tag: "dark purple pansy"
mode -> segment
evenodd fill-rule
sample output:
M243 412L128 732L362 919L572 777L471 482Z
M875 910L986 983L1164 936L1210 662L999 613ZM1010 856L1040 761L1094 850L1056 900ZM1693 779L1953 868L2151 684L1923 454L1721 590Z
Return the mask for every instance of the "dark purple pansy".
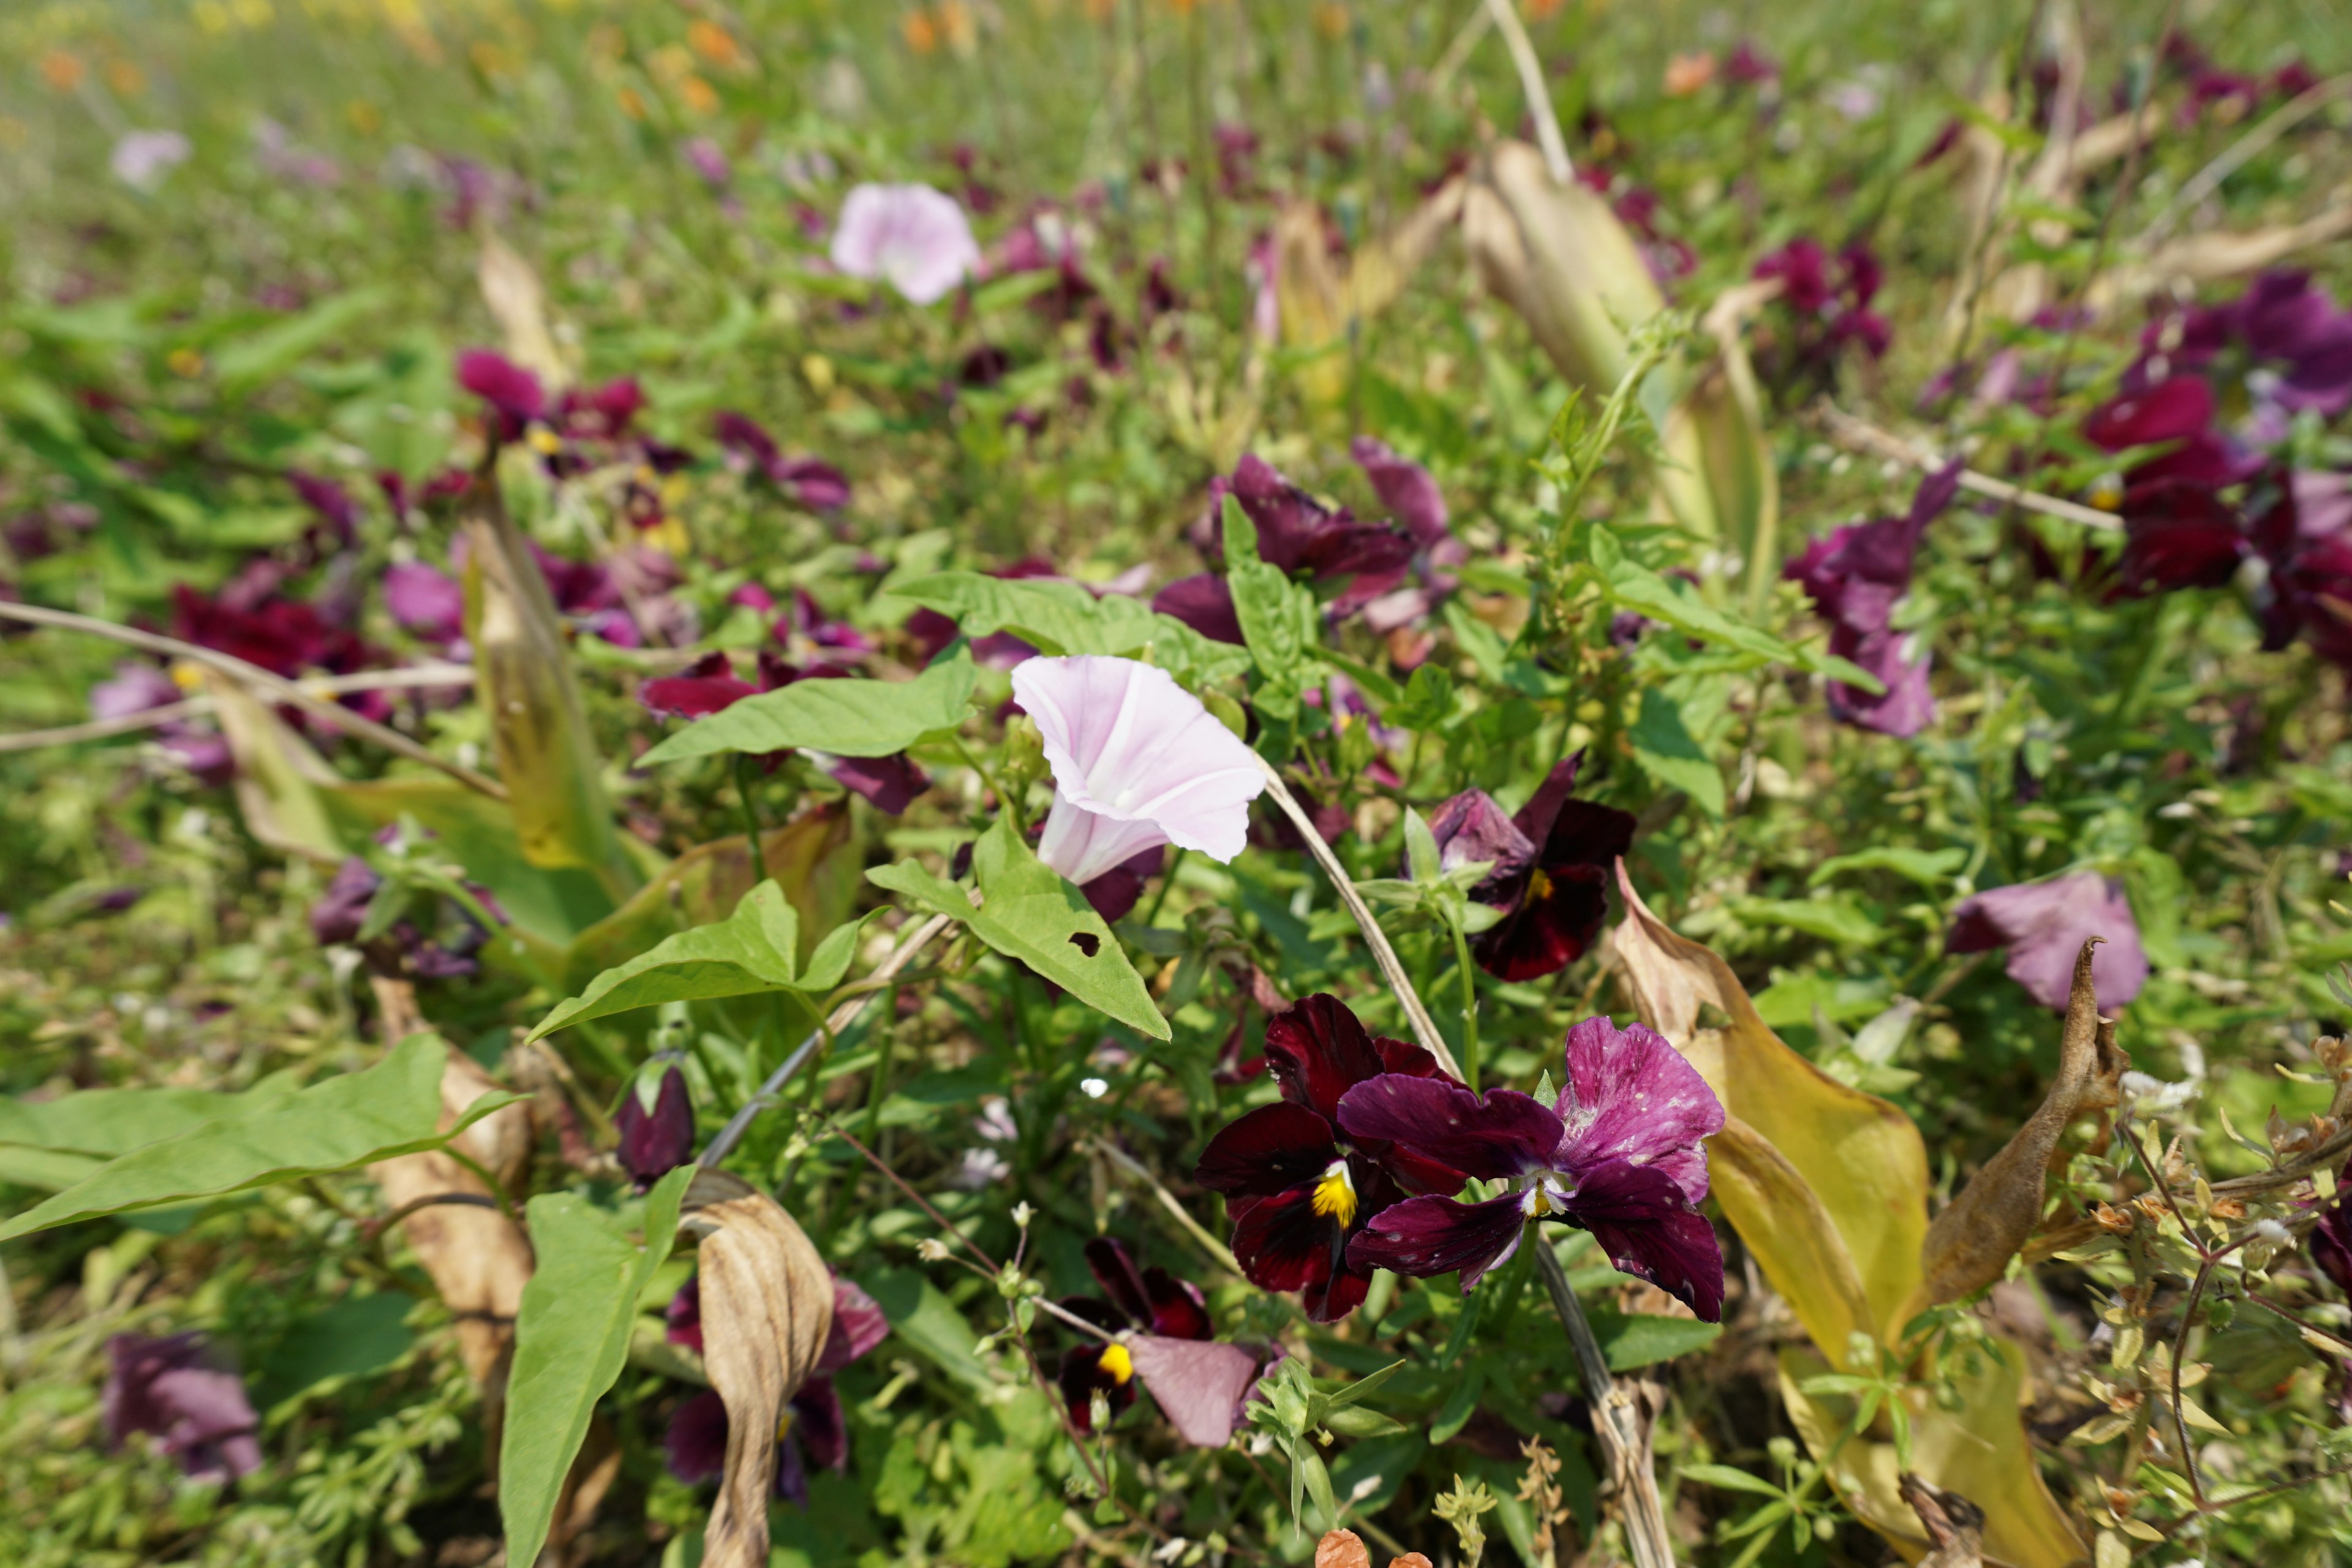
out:
M118 1448L131 1433L146 1434L194 1479L218 1482L251 1474L260 1468L262 1457L257 1436L259 1424L239 1376L219 1367L204 1335L190 1331L157 1339L128 1333L115 1335L108 1342L109 1370L101 1398L102 1418L110 1449Z
M1773 354L1781 370L1825 376L1834 370L1836 356L1847 344L1859 344L1874 360L1883 355L1891 340L1891 328L1871 307L1884 272L1874 252L1863 245L1851 245L1832 258L1817 240L1801 237L1759 260L1753 270L1754 278L1781 281L1781 300L1797 319L1791 342Z
M1476 1095L1452 1080L1391 1075L1351 1088L1340 1104L1340 1124L1354 1138L1383 1140L1483 1180L1510 1183L1515 1190L1473 1204L1434 1195L1413 1197L1379 1213L1349 1245L1350 1262L1423 1278L1457 1271L1465 1292L1516 1250L1528 1222L1549 1219L1589 1230L1616 1267L1681 1299L1703 1321L1721 1321L1724 1268L1716 1234L1698 1208L1709 1184L1702 1141L1722 1129L1726 1113L1703 1078L1664 1037L1637 1024L1620 1030L1605 1016L1574 1026L1566 1038L1563 1080L1554 1107L1509 1089Z
M520 437L528 425L544 415L545 394L536 375L501 355L487 350L467 350L457 355L457 376L460 385L487 403L496 416L498 437L504 441Z
M1165 860L1165 846L1153 846L1081 885L1079 890L1105 922L1117 922L1133 910L1149 879L1159 873Z
M121 718L181 702L185 696L168 673L150 664L126 659L118 663L114 679L93 684L88 696L92 718L102 721Z
M355 856L344 859L322 897L310 907L309 919L316 938L323 946L355 942L364 921L367 910L382 884L382 879L364 859Z
M2171 483L2219 489L2245 480L2261 468L2260 458L2239 450L2213 426L2215 402L2211 388L2199 375L2177 374L2153 384L2127 391L2098 407L2084 422L2084 436L2094 444L2111 453L2159 445L2168 449L2141 460L2126 471L2125 514L2131 516L2136 496Z
M624 376L595 387L566 389L557 402L553 421L566 437L578 440L617 441L627 436L635 418L647 404L637 380Z
M786 458L764 426L740 412L729 410L715 416L714 432L733 464L760 473L794 502L814 510L833 510L845 505L851 494L848 482L839 470L810 456Z
M351 544L363 515L357 502L341 484L331 479L289 469L286 477L302 501L320 519L339 547Z
M692 1157L695 1122L690 1095L683 1073L674 1065L666 1068L650 1109L635 1085L625 1091L614 1122L619 1136L617 1157L640 1192L648 1190L659 1178Z
M1202 573L1176 580L1161 588L1151 600L1151 609L1182 622L1205 637L1240 647L1245 642L1229 586L1222 574Z
M861 1358L886 1339L890 1326L880 1307L858 1285L835 1275L833 1327L813 1374L790 1399L779 1436L774 1495L805 1506L808 1500L807 1470L811 1465L840 1472L847 1468L848 1445L845 1413L829 1374ZM672 1474L690 1485L716 1479L723 1473L729 1426L724 1402L715 1391L704 1390L684 1400L673 1414L664 1439L665 1459ZM666 1309L667 1340L699 1353L703 1351L698 1277L688 1279Z
M1525 807L1508 820L1485 791L1468 790L1441 805L1430 823L1445 868L1491 860L1495 867L1471 896L1504 912L1501 920L1472 939L1472 952L1482 968L1504 980L1523 981L1552 973L1583 955L1606 917L1608 868L1630 848L1636 819L1628 813L1570 797L1582 757L1581 752L1556 765Z
M1812 542L1782 574L1804 585L1819 614L1831 624L1830 652L1872 672L1888 689L1875 696L1843 682L1830 682L1828 695L1832 714L1856 726L1898 736L1914 735L1934 717L1934 701L1927 686L1928 653L1891 626L1894 611L1907 594L1918 547L1927 527L1956 497L1962 466L1958 460L1923 479L1906 515L1843 527Z
M1450 531L1448 509L1435 480L1423 466L1406 459L1378 440L1360 435L1350 443L1350 455L1363 471L1382 503L1404 527L1418 548L1430 551L1450 543L1460 549Z
M1450 1166L1374 1141L1342 1141L1337 1118L1339 1100L1353 1085L1384 1074L1433 1078L1441 1072L1427 1050L1401 1041L1373 1037L1339 998L1320 994L1304 998L1266 1025L1266 1054L1285 1099L1236 1119L1212 1140L1197 1169L1200 1181L1227 1196L1234 1252L1251 1281L1269 1289L1300 1291L1310 1320L1336 1321L1363 1301L1372 1269L1350 1263L1346 1247L1370 1215L1406 1195L1400 1179L1421 1190L1457 1190L1461 1175Z
M2352 1222L2340 1203L2330 1208L2313 1228L2307 1240L2312 1259L2326 1277L2348 1297L2352 1297Z
M1260 557L1287 573L1301 573L1318 580L1340 575L1390 572L1408 564L1414 551L1412 536L1391 526L1361 523L1344 509L1332 510L1293 484L1254 453L1241 458L1233 474L1212 480L1208 510L1195 533L1210 555L1222 558L1222 500L1227 493L1234 497L1257 530Z
M1084 1256L1102 1294L1064 1299L1062 1308L1115 1336L1139 1331L1163 1337L1196 1341L1210 1340L1213 1330L1200 1289L1159 1268L1140 1268L1123 1244L1107 1237L1087 1241ZM1087 1338L1063 1353L1056 1379L1076 1431L1092 1432L1092 1396L1101 1394L1113 1421L1135 1401L1135 1366L1131 1351L1122 1338L1106 1341Z
M317 605L278 597L272 587L249 594L236 593L235 584L210 597L184 584L174 587L174 632L181 639L239 658L287 679L315 669L349 674L368 663L373 652L355 633L331 622Z
M2094 954L2093 979L2099 1011L2111 1016L2137 996L2150 972L2137 923L2119 883L2097 872L2087 870L2041 882L1994 889L1965 899L1954 912L1946 944L1948 953L1964 953L2008 948L2007 973L2040 1005L2063 1012L2068 1005L2074 963L2084 942L2095 936L2105 939Z

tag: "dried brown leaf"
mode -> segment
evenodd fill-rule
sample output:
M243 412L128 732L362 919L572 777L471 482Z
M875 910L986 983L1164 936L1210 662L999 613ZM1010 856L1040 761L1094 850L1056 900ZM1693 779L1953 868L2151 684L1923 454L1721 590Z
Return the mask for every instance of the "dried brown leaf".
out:
M1939 1489L1911 1472L1900 1477L1901 1494L1917 1516L1927 1535L1931 1549L1918 1568L1981 1568L1984 1511L1973 1502L1956 1492Z
M2085 942L2077 957L2063 1033L2059 1068L2041 1107L1928 1226L1922 1255L1926 1298L1932 1304L1956 1300L1999 1279L2040 1220L2048 1168L2066 1126L2088 1112L2117 1104L2117 1080L2128 1063L2115 1043L2112 1023L2098 1016L2091 975L2096 937Z
M698 1258L706 1368L729 1413L727 1449L718 1500L705 1533L704 1568L768 1568L768 1504L776 1467L776 1433L787 1402L814 1369L831 1331L835 1289L828 1268L801 1228L773 1198L723 1171L702 1171L688 1188L683 1226L699 1236Z
M1314 1559L1314 1568L1370 1568L1370 1552L1360 1538L1352 1531L1345 1529L1335 1529L1323 1535L1318 1542Z

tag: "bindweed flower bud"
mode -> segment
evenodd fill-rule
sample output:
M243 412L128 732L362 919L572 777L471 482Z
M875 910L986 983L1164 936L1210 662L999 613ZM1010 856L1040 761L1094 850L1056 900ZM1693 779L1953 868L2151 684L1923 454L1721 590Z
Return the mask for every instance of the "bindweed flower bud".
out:
M641 1192L691 1157L695 1131L693 1110L686 1080L677 1067L671 1066L664 1072L653 1105L646 1107L641 1088L635 1086L625 1095L614 1122L620 1136L618 1158Z

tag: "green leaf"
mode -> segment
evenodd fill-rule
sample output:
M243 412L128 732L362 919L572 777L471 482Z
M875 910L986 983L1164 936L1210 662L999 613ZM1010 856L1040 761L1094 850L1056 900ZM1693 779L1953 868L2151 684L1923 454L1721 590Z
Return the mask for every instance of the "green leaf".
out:
M289 320L226 345L215 353L213 368L225 391L246 391L282 373L341 335L356 321L391 302L391 290L372 287L330 299Z
M976 1349L978 1335L951 1302L917 1269L895 1270L866 1282L875 1301L881 1307L893 1332L945 1372L976 1391L992 1391L994 1382Z
M365 1376L386 1369L406 1353L415 1340L405 1321L417 1303L415 1298L398 1289L347 1298L295 1322L261 1369L256 1398L266 1408L330 1380Z
M1346 1406L1332 1411L1323 1424L1336 1435L1352 1437L1375 1437L1399 1435L1407 1429L1402 1425L1390 1417L1360 1406Z
M1842 946L1866 947L1883 939L1884 927L1849 902L1828 900L1749 899L1735 900L1728 910L1744 923L1753 926L1784 926Z
M868 879L964 923L992 949L1020 961L1079 1000L1155 1039L1171 1039L1170 1027L1111 931L1072 884L1037 860L1003 816L974 845L973 868L982 902L975 909L961 886L942 879L911 860L867 871Z
M1817 888L1845 872L1882 869L1890 870L1931 889L1951 879L1967 862L1968 852L1958 848L1927 850L1884 846L1829 858L1814 868L1808 879L1808 887Z
M1731 1467L1709 1464L1681 1465L1676 1472L1679 1477L1723 1489L1739 1490L1777 1499L1784 1495L1781 1488L1765 1479Z
M1623 1314L1593 1308L1589 1314L1596 1338L1601 1345L1610 1369L1616 1372L1630 1372L1705 1348L1720 1337L1721 1326L1689 1319L1647 1314Z
M94 1173L0 1226L0 1241L102 1215L230 1194L302 1176L335 1172L442 1144L472 1121L524 1096L503 1093L484 1094L445 1133L436 1128L442 1110L440 1087L448 1048L436 1035L415 1034L402 1041L380 1064L361 1072L339 1076L292 1094L274 1096L171 1138L145 1145L110 1162Z
M176 1136L225 1116L237 1114L296 1090L299 1086L289 1072L272 1075L241 1094L187 1089L86 1089L39 1101L13 1099L0 1100L0 1143L113 1157L165 1138Z
M1404 1360L1400 1359L1360 1379L1347 1387L1327 1395L1331 1408L1335 1409L1357 1404L1369 1397L1406 1364Z
M578 1023L664 1003L716 999L795 990L831 990L850 960L855 925L837 929L820 948L805 980L797 971L798 915L778 884L769 879L744 894L729 920L680 931L638 956L597 975L580 995L559 1004L531 1032L530 1041Z
M1457 599L1449 599L1444 606L1444 617L1460 648L1476 663L1481 679L1490 681L1499 681L1508 662L1508 648L1497 631L1468 612Z
M1639 715L1629 732L1637 763L1661 785L1685 793L1711 816L1721 819L1727 801L1720 770L1689 732L1680 708L1664 690L1652 686L1643 689Z
M1303 667L1311 650L1319 653L1318 614L1311 593L1292 584L1285 572L1259 557L1255 525L1234 496L1224 497L1222 516L1228 584L1251 657L1266 682L1295 691L1304 678Z
M764 753L795 747L845 756L872 757L894 754L928 734L955 729L968 713L977 672L967 649L959 649L908 682L812 679L745 699L675 733L638 759L640 766L724 752Z
M1122 594L1097 596L1078 583L1045 579L997 579L976 573L951 570L889 587L891 595L947 615L968 638L1010 630L1050 655L1091 654L1148 658L1191 689L1219 682L1249 668L1247 652L1205 637L1174 617L1154 613L1144 601Z
M643 1212L643 1247L632 1245L615 1217L573 1192L546 1194L531 1198L527 1215L538 1268L522 1293L499 1458L499 1504L511 1563L535 1563L544 1544L563 1481L584 1437L594 1406L623 1370L639 1293L672 1249L682 1197L697 1169L689 1164L668 1173L647 1196Z

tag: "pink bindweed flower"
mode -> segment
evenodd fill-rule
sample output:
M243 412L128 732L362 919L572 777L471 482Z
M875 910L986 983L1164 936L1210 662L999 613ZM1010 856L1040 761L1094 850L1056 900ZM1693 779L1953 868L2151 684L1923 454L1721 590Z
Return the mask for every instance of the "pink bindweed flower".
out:
M833 266L848 276L886 280L905 298L919 306L936 302L981 269L982 256L964 212L952 196L925 184L863 184L855 187L845 201L829 252Z
M1349 1261L1359 1268L1385 1268L1420 1278L1457 1271L1465 1292L1517 1250L1528 1225L1549 1218L1590 1231L1616 1267L1678 1297L1706 1321L1720 1321L1725 1280L1719 1243L1698 1206L1709 1189L1703 1140L1723 1129L1726 1112L1705 1079L1664 1037L1638 1024L1619 1030L1605 1016L1578 1023L1566 1037L1563 1081L1554 1105L1511 1089L1491 1089L1482 1097L1446 1079L1386 1073L1354 1086L1339 1100L1339 1123L1352 1138L1387 1140L1398 1149L1513 1189L1467 1205L1435 1194L1407 1199L1379 1213L1348 1246Z
M1995 889L1969 897L1955 910L1945 945L1948 953L1965 953L2008 947L2007 973L2040 1005L2063 1012L2068 1005L2074 963L2084 941L2095 936L2105 939L2094 955L2093 980L2099 1011L2111 1016L2137 997L2150 972L2137 923L2119 883L2088 869L2042 882Z
M1253 752L1165 671L1132 659L1099 656L1027 659L1013 671L1014 699L1036 724L1055 781L1055 795L1038 849L1040 859L1075 883L1085 884L1150 849L1171 843L1227 863L1247 842L1248 805L1265 788L1263 771Z

